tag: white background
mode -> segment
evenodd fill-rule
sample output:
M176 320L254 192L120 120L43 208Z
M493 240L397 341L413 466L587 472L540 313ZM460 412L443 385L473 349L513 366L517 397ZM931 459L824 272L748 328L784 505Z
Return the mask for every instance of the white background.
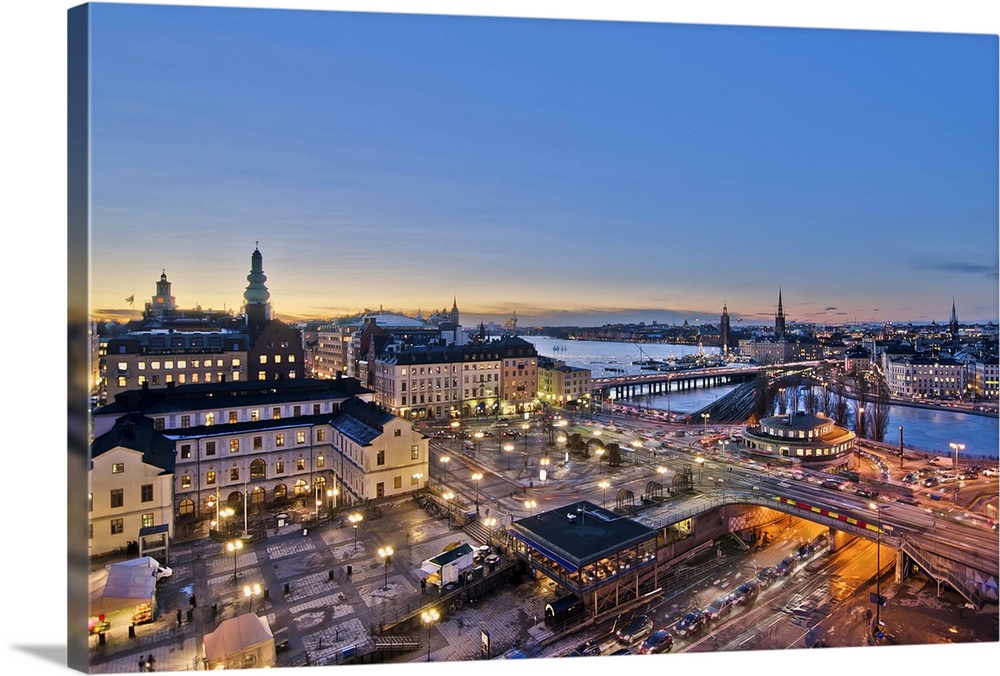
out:
M3 467L11 470L0 491L2 528L0 591L3 619L0 673L63 673L66 659L66 516L65 376L66 258L66 11L77 3L54 0L6 0L0 15L0 47L3 51L2 101L3 235L0 264L4 302L3 336L5 361ZM157 4L209 4L213 5L570 18L957 32L998 34L997 2L988 0L935 2L868 0L796 2L756 1L646 2L619 0L600 2L513 1L437 2L426 0L403 2L268 1L180 3L165 0ZM912 674L989 669L1000 662L997 642L984 646L823 650L630 658L626 668L730 670L753 674L840 674L858 670ZM455 663L443 668L448 673L509 671L511 663L498 661L487 664ZM541 674L570 664L538 660L514 663L515 668ZM572 661L572 668L595 673L608 670L608 659ZM398 673L400 666L367 666L351 668L365 676ZM422 674L441 671L443 666L417 664L407 667ZM306 673L332 673L332 668L314 669Z

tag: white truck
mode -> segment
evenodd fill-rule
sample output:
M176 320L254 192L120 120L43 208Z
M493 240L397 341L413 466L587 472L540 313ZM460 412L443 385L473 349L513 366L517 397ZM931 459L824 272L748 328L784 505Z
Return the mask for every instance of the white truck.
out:
M929 461L929 464L931 464L941 468L948 468L953 467L953 458L946 456L936 456Z
M449 584L457 582L462 574L474 567L475 551L472 546L467 543L463 543L450 548L438 555L422 562L421 570L426 576L427 584L443 587Z

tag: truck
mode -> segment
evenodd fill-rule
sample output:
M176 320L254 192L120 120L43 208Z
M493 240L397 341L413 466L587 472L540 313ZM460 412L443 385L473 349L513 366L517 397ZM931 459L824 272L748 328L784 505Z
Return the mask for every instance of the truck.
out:
M929 463L938 467L945 468L949 468L953 466L953 458L946 456L936 456L929 461Z
M448 547L444 552L422 562L421 570L426 576L426 583L442 588L450 584L457 583L463 574L472 569L474 565L475 551L469 543L462 543L455 546Z

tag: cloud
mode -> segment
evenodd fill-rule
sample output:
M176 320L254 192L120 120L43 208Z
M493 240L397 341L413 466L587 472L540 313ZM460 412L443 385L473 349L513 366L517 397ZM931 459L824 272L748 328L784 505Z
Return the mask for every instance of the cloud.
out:
M927 261L918 267L926 269L949 273L976 275L984 275L988 278L992 279L996 279L1000 278L1000 272L996 266L992 265L970 263L962 261L948 262Z
M837 310L837 308L833 306L829 306L829 307L824 308L824 311L832 311Z

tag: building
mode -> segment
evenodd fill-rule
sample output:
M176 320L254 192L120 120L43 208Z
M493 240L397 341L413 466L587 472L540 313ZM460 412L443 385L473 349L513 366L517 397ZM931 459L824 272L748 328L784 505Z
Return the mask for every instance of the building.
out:
M872 361L868 350L861 346L857 345L846 350L844 354L844 370L848 373L863 373L871 369Z
M539 356L538 361L538 396L541 401L558 406L563 406L570 402L589 400L592 384L592 371L583 368L570 366L561 361Z
M965 396L967 381L967 368L965 364L949 357L916 355L908 358L889 359L885 375L891 394L895 397L921 399L956 399Z
M988 399L996 402L1000 394L1000 363L996 355L973 364L971 387L973 396L980 399Z
M720 329L720 342L723 358L728 358L732 344L730 317L728 311L727 305L724 303L723 311L720 320L719 331Z
M102 554L126 547L129 542L138 541L141 529L167 525L169 535L173 534L175 456L173 443L154 428L153 421L147 417L126 415L116 419L108 430L96 438L92 445L89 475L89 524L88 541L90 554Z
M538 394L538 356L535 346L522 338L513 336L506 336L488 343L498 352L501 363L501 390L500 413L505 414L522 413L534 410Z
M798 411L790 414L764 418L756 425L748 427L743 432L743 441L750 452L755 455L798 461L804 466L825 468L847 464L856 447L856 436L854 432L835 424L833 420L822 414L813 415Z
M202 520L218 518L220 505L234 508L234 515L227 526L242 532L261 509L299 500L320 512L413 491L425 486L428 475L428 440L409 421L393 415L370 401L372 395L353 379L344 378L336 380L293 379L262 383L254 381L177 386L160 389L130 390L94 413L95 451L109 445L106 437L127 419L150 434L134 444L144 453L169 448L174 458L171 470L170 513L174 527L192 531ZM125 539L137 539L126 525Z

